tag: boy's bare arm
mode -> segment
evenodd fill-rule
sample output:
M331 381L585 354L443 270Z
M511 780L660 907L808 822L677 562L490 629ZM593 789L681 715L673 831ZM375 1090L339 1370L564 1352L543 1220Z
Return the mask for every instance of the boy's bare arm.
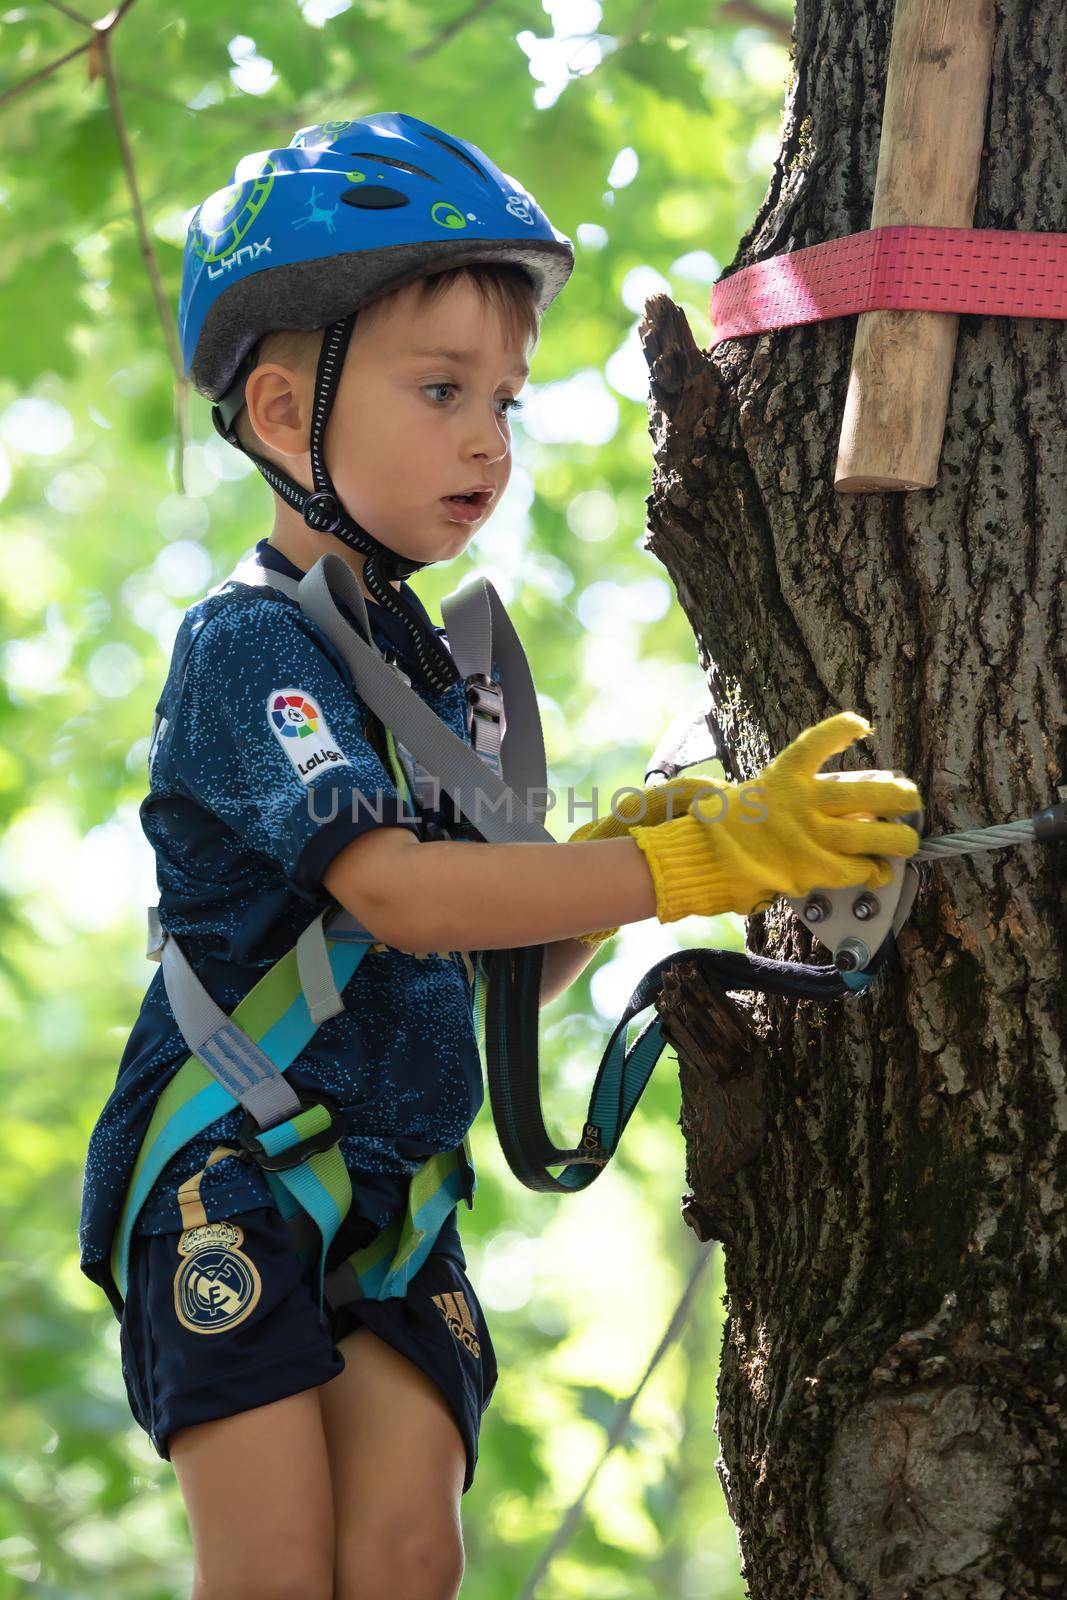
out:
M507 948L550 942L651 917L657 913L654 884L643 853L631 837L560 843L493 844L449 841L419 842L406 828L380 827L360 836L338 853L322 877L328 893L386 943L401 950L477 950Z
M580 974L596 954L598 947L572 938L546 944L544 948L539 999L540 1007L548 1004L567 988Z

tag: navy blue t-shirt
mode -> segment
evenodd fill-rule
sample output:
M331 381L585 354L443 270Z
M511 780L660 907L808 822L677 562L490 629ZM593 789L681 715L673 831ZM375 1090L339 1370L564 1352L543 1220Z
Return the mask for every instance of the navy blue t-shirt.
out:
M410 808L382 760L380 729L357 694L342 656L290 597L227 582L185 612L157 712L158 732L149 755L150 790L139 813L156 858L160 920L179 941L203 986L228 1014L330 900L321 875L345 845L373 827L436 823L454 832L456 818L447 795L436 811ZM323 1092L337 1102L349 1129L339 1146L352 1177L355 1209L377 1227L405 1205L410 1175L432 1154L458 1147L481 1105L484 1092L472 1010L473 958L460 952L414 954L373 945L341 993L346 1009L320 1026L285 1075L297 1091ZM81 1268L106 1289L111 1243L140 1143L160 1092L190 1052L177 1027L157 966L119 1065L117 1080L91 1134L85 1166L80 1235ZM234 1142L244 1113L238 1105L171 1158L146 1200L135 1231L160 1234L183 1226L175 1194L182 1181L201 1170L215 1145ZM434 694L420 677L402 622L368 599L368 617L378 646L408 674L418 695L467 742L464 686ZM266 1179L256 1165L227 1156L204 1170L199 1192L209 1222L273 1202ZM279 706L296 703L316 714L312 740L288 739ZM264 538L256 546L254 561L299 581L302 572ZM433 624L409 584L401 588L430 628ZM318 762L308 760L309 747L334 754Z

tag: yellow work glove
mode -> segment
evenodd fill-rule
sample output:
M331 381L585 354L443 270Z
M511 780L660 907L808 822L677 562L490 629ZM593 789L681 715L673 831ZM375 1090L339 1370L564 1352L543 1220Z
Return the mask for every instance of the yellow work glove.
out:
M679 777L658 785L646 786L640 794L631 790L622 794L607 816L584 824L571 835L568 842L623 836L635 825L657 826L665 821L679 819L687 812L694 797L707 793L717 780L707 778Z
M585 823L570 836L569 842L608 838L623 837L636 825L656 827L668 821L681 819L696 796L707 793L714 779L678 777L658 785L646 786L640 794L631 791L622 795L606 817ZM618 932L618 927L576 936L583 942L598 945Z
M695 799L689 814L659 827L633 827L630 834L646 856L655 887L658 919L665 923L693 914L709 916L728 911L744 914L765 909L777 895L800 897L815 887L880 886L890 882L891 868L871 856L909 857L919 849L920 838L913 826L857 818L857 812L889 817L922 810L918 787L887 772L818 773L818 769L831 756L872 731L870 723L853 712L842 712L803 732L750 783L704 782L718 791L711 798Z

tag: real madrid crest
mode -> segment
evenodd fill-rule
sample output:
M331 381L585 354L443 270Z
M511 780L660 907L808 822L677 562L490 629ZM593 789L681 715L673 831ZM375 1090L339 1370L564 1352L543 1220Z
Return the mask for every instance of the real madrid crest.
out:
M177 1318L182 1325L194 1333L211 1334L225 1331L243 1321L258 1303L261 1293L261 1280L255 1264L239 1247L245 1237L240 1226L225 1220L219 1220L182 1231L177 1247L182 1260L174 1277L174 1301Z

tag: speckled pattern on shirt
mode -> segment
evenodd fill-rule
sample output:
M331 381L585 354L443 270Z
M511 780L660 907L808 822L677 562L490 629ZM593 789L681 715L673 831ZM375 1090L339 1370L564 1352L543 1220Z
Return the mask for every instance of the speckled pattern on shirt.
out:
M228 1014L329 901L321 874L343 846L373 826L419 826L367 735L368 713L338 652L293 599L227 582L187 610L157 710L167 720L151 754L150 789L139 814L156 856L161 921L177 938L205 988ZM409 1176L434 1152L456 1148L473 1121L485 1094L474 1029L468 968L461 953L421 955L372 948L343 990L344 1011L320 1026L286 1074L297 1091L322 1091L337 1100L350 1129L339 1145L352 1177L356 1208L380 1227L405 1202ZM81 1270L108 1290L107 1258L136 1155L158 1095L189 1052L177 1028L157 966L119 1065L116 1084L93 1129L86 1158L80 1228ZM278 688L297 688L318 706L345 764L326 765L305 783L268 722L268 698ZM237 1106L179 1151L164 1168L139 1215L138 1233L163 1233L182 1227L174 1191L184 1179L201 1169L216 1144L234 1141L243 1113ZM200 1192L209 1221L272 1202L259 1168L229 1156L204 1171ZM462 684L436 695L419 679L398 620L371 602L367 606L375 639L409 674L419 695L460 737L467 738ZM299 580L300 570L264 539L255 547L258 562ZM455 816L446 795L440 811L420 814L454 830ZM412 588L402 588L432 626Z

